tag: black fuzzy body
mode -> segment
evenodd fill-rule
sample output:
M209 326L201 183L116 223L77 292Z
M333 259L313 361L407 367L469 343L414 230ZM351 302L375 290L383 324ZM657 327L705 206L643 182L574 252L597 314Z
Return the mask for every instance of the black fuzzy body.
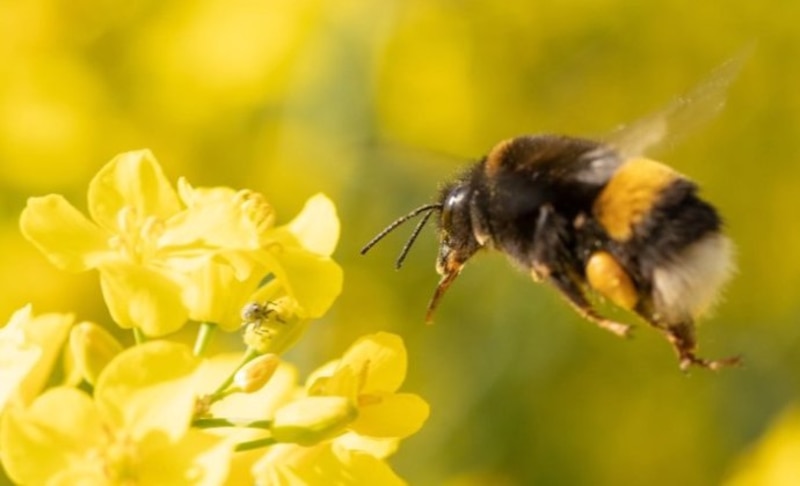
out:
M611 147L591 140L551 135L519 137L501 144L441 192L440 201L446 206L448 195L457 189L466 192L469 203L452 208L452 214L441 227L449 248L456 253L463 249L463 262L480 248L495 249L504 253L520 268L532 271L537 277L554 284L562 292L582 292L586 290L585 271L587 260L593 253L601 250L612 254L632 280L641 299L636 311L653 323L657 318L652 309L653 269L669 265L686 248L709 234L721 231L721 221L715 209L697 196L697 185L678 174L656 194L652 194L653 202L648 213L632 224L632 236L623 240L611 238L595 214L597 198L624 163ZM483 242L476 241L476 234L483 234Z

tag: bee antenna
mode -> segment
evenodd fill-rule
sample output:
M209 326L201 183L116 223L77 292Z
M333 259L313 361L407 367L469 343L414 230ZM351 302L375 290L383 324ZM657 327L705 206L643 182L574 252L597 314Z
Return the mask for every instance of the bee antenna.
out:
M418 223L404 246L401 251L396 261L395 267L399 270L401 267L411 247L417 238L426 223L430 217L433 213L435 209L429 209L428 211L422 218Z
M387 235L399 226L410 219L424 212L428 212L417 226L398 259L398 268L405 256L414 240L416 239L424 224L430 216L433 211L442 209L442 203L432 203L417 208L405 215L397 219L379 233L362 248L360 252L364 256L370 249Z

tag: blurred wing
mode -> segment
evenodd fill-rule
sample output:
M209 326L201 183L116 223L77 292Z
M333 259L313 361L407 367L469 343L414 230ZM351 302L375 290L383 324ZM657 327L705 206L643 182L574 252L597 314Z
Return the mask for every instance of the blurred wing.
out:
M755 48L752 44L714 70L708 77L686 93L673 100L663 109L632 123L622 126L605 138L604 141L614 147L622 155L621 159L642 155L658 148L667 148L673 146L716 116L724 107L729 86L737 76Z

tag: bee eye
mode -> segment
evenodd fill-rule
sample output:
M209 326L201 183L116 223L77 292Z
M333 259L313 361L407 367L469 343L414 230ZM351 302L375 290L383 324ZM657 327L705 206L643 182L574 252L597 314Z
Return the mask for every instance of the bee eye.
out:
M449 193L444 203L442 210L441 221L442 227L445 231L449 231L452 227L453 219L453 214L455 211L459 211L467 199L468 188L463 185L455 188Z

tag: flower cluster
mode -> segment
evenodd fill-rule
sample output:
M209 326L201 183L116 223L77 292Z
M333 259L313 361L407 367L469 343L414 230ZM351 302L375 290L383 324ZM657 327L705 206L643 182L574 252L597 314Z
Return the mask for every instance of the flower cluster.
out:
M406 374L406 352L400 337L383 332L360 338L342 357L319 368L300 387L295 368L279 357L309 329L309 322L325 313L342 289L342 270L331 257L339 237L339 224L333 204L323 194L312 197L298 216L285 225L277 226L275 213L262 194L219 187L197 189L181 178L175 190L150 152L138 151L119 155L100 170L88 186L88 218L58 194L30 199L19 220L22 232L56 267L70 271L98 270L104 300L117 327L133 330L137 344L125 349L107 328L91 322L76 322L72 314L33 315L29 305L17 312L0 332L0 462L10 479L23 484L404 484L384 460L395 451L400 440L416 432L428 418L428 404L417 395L398 392ZM206 349L216 330L237 331L244 326L244 352L206 356ZM172 332L191 325L198 331L194 349L169 339Z

